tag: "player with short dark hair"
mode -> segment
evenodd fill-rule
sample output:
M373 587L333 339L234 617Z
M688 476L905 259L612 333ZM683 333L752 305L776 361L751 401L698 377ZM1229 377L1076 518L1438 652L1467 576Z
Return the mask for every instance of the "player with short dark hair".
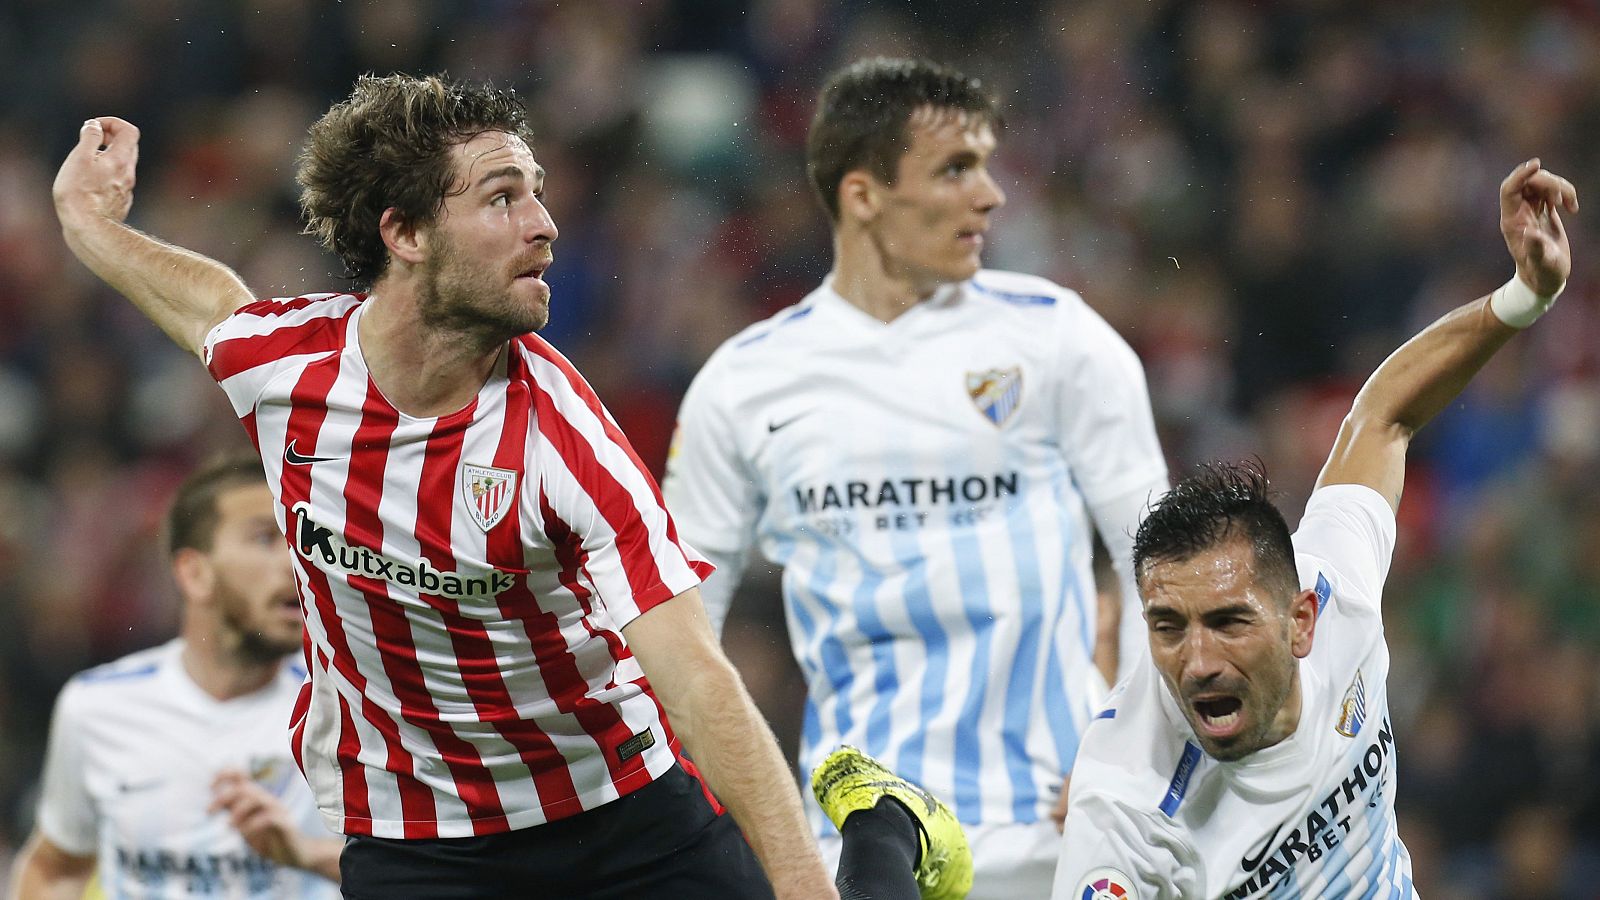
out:
M547 175L531 152L522 106L510 92L429 78L366 76L312 128L299 173L309 226L370 291L256 301L231 269L128 228L139 132L111 117L87 120L54 185L58 213L72 251L183 346L202 356L260 450L305 606L310 675L292 722L292 745L328 825L350 836L341 860L346 897L520 897L535 889L556 896L619 897L685 895L831 897L835 889L807 832L788 766L706 621L696 587L711 567L679 539L654 482L588 384L557 350L531 332L548 320L549 290L542 279L558 232L541 200Z
M323 824L282 738L305 672L285 659L301 647L301 616L288 559L274 520L272 497L254 458L225 458L194 472L177 491L166 521L172 570L183 602L179 638L79 674L67 684L56 702L35 831L18 859L12 893L20 899L81 897L92 875L111 897L336 898L340 842Z
M1133 555L1136 575L1159 563L1184 559L1225 540L1240 539L1252 547L1257 577L1271 581L1272 586L1292 594L1297 576L1294 568L1291 533L1281 511L1270 501L1268 481L1260 465L1214 463L1183 479L1153 505L1134 538Z
M839 187L849 172L864 169L884 185L894 185L899 175L899 164L912 138L912 120L917 111L932 108L966 115L969 126L986 125L997 138L1004 129L1003 115L994 96L977 80L948 67L920 60L873 58L857 62L834 73L823 88L806 143L806 168L811 184L831 221L838 223L841 217Z
M1530 160L1514 170L1500 186L1500 226L1517 272L1503 288L1444 315L1397 350L1373 373L1354 400L1293 538L1267 497L1267 481L1258 467L1213 465L1180 482L1150 512L1136 536L1134 553L1151 655L1118 688L1085 736L1073 782L1054 895L1059 900L1100 897L1152 900L1264 897L1415 897L1409 854L1398 836L1394 808L1396 750L1388 713L1389 654L1384 640L1381 594L1393 549L1408 446L1415 432L1449 404L1496 351L1550 307L1566 283L1572 262L1560 211L1577 211L1574 186Z
M1094 660L1098 600L1090 563L1096 528L1110 549L1128 604L1133 600L1129 546L1141 509L1167 484L1142 367L1127 343L1074 292L1035 276L980 268L986 233L1005 196L990 167L1003 119L989 86L946 66L910 59L869 59L839 70L823 87L807 143L807 172L833 225L834 267L824 283L798 304L738 334L713 353L684 398L664 489L685 536L723 570L705 586L708 610L719 623L752 548L781 566L792 647L808 685L801 765L815 769L839 743L860 747L951 805L970 837L975 867L973 898L1040 896L1048 891L1058 846L1053 816L1081 734L1107 686ZM830 853L840 846L820 806L812 821Z

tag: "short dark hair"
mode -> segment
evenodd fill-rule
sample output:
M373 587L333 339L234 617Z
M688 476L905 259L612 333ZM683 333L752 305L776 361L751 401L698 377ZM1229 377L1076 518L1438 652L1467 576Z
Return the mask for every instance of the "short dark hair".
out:
M1133 553L1134 570L1141 583L1152 564L1183 561L1235 538L1243 539L1253 548L1255 576L1281 592L1285 601L1298 585L1290 532L1284 517L1269 498L1270 486L1263 466L1258 459L1236 463L1214 462L1202 465L1197 472L1183 479L1155 503L1135 534Z
M235 454L217 458L203 465L188 476L178 488L168 512L166 524L168 553L174 555L183 549L195 549L205 553L211 549L220 515L217 501L220 494L237 487L266 484L259 460L254 455Z
M315 235L323 246L338 256L357 287L368 287L386 272L390 256L378 230L381 217L391 206L410 225L427 225L438 215L454 179L449 149L484 132L504 131L532 144L526 110L514 91L450 81L443 76L369 75L359 77L349 98L335 105L311 127L298 161L297 181L302 189L301 202L308 234Z
M834 73L823 87L808 136L806 149L809 178L831 220L839 220L838 188L846 173L864 167L883 183L894 184L899 161L910 142L906 127L913 113L926 106L970 113L999 132L1004 124L996 99L979 80L928 60L878 57L858 61Z

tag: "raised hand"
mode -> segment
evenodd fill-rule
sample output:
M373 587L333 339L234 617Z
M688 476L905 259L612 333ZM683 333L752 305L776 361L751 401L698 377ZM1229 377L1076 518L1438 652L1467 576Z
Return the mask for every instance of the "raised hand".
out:
M1541 168L1540 159L1534 158L1518 166L1503 181L1500 188L1500 227L1507 246L1513 257L1521 280L1541 296L1552 296L1565 284L1571 269L1570 247L1560 213L1563 209L1570 213L1578 211L1577 190L1568 180Z
M282 801L238 770L225 770L217 775L212 785L214 797L208 812L223 812L254 852L275 863L311 872L335 882L340 881L341 875L339 864L343 843L337 836L312 836L299 830L289 810Z
M215 260L162 242L123 223L132 205L138 154L139 129L123 119L107 116L86 120L80 127L79 139L62 164L53 185L53 197L65 242L82 263L110 286L130 299L141 312L186 350L199 355L206 333L230 313L251 301L253 295L233 271Z
M299 834L288 811L278 799L242 772L227 769L216 777L213 784L214 798L209 811L226 813L233 828L237 830L253 850L261 856L278 864L298 868L306 868L306 862Z
M53 186L53 194L57 212L64 225L85 223L92 217L100 217L122 222L131 208L138 154L139 130L129 122L115 117L100 117L87 120L80 128L79 141L68 155L58 173Z

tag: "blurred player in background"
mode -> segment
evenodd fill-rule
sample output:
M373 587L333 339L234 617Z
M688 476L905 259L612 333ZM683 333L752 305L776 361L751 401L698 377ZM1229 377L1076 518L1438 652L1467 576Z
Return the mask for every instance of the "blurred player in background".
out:
M811 769L840 742L858 746L952 805L972 841L976 897L1042 896L1049 891L1059 839L1051 818L1092 708L1106 688L1093 663L1097 596L1089 562L1097 526L1132 599L1130 544L1142 508L1168 486L1141 365L1127 344L1076 294L1039 277L979 269L985 235L1005 196L988 169L1002 120L994 97L974 79L925 61L874 59L842 69L824 87L807 142L808 171L834 227L834 266L826 281L799 304L734 336L709 359L684 398L664 490L685 536L723 570L705 585L707 608L719 626L752 546L781 567L791 642L808 686L801 763Z
M1389 663L1380 600L1394 545L1408 446L1414 433L1450 403L1494 353L1543 313L1565 286L1572 262L1560 211L1578 209L1574 187L1531 160L1515 169L1500 186L1501 228L1517 270L1500 290L1446 314L1396 351L1370 376L1346 418L1294 537L1267 497L1266 479L1258 469L1217 465L1181 482L1153 509L1138 532L1134 550L1151 654L1122 685L1086 735L1075 774L1054 894L1060 900L1096 897L1167 900L1203 897L1414 897L1410 857L1397 832L1394 808L1395 751L1387 693Z
M26 900L80 897L93 875L108 897L337 898L338 858L343 841L326 831L282 733L306 673L284 659L302 647L302 618L287 556L275 522L272 496L253 458L222 460L193 474L178 490L167 520L171 566L183 603L180 637L85 672L70 681L57 700L35 830L16 866L12 896Z

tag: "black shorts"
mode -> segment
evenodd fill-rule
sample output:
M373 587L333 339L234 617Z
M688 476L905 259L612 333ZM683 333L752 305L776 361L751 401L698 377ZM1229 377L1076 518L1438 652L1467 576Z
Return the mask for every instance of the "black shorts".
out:
M498 898L713 898L717 900L772 899L773 892L748 844L728 814L716 815L699 782L678 765L650 784L606 805L554 822L487 836L414 840L350 836L340 858L344 897L354 900L494 900Z

